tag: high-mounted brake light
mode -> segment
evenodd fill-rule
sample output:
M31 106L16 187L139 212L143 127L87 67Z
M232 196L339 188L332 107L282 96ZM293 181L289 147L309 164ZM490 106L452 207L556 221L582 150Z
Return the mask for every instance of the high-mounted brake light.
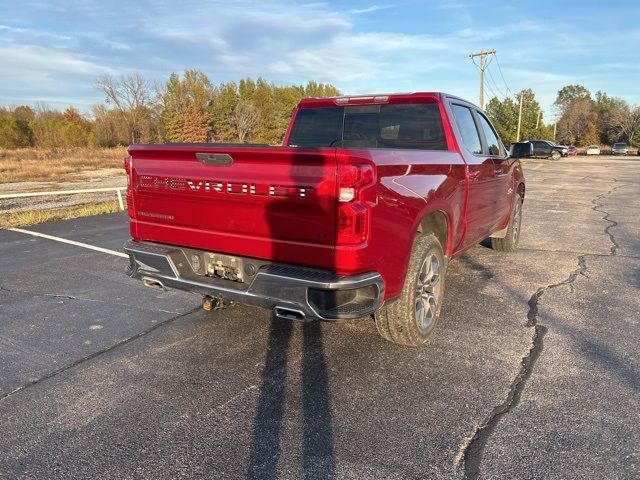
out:
M370 206L375 199L375 193L372 188L375 184L375 176L373 166L368 164L338 164L338 190L339 196L338 201L336 244L341 245L352 245L361 243L366 241L368 236L370 219Z
M348 96L335 98L335 103L339 105L354 104L368 104L375 103L377 104L388 103L389 99L389 95L382 95L372 96Z

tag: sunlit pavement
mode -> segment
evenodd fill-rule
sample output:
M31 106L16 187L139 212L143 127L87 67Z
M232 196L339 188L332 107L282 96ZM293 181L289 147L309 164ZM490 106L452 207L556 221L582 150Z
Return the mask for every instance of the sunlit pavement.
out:
M347 324L298 324L272 320L268 311L238 305L219 312L203 313L197 295L148 289L123 274L127 259L16 232L0 230L0 478L416 478L638 478L640 433L640 160L636 158L578 157L558 161L530 160L524 165L527 178L521 251L502 255L480 244L450 265L442 320L432 340L421 349L401 348L380 339L370 318ZM42 225L29 229L119 252L129 233L125 215L117 214Z

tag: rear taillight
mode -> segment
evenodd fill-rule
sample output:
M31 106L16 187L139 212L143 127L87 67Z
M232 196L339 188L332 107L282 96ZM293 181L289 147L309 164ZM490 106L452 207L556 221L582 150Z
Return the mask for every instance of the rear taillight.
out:
M127 155L123 160L124 169L126 173L127 180L126 201L128 214L130 218L135 219L135 212L133 196L133 176L132 157Z
M372 165L366 164L338 164L338 203L336 231L336 245L351 245L363 243L367 240L370 226L370 210L375 200L375 173Z

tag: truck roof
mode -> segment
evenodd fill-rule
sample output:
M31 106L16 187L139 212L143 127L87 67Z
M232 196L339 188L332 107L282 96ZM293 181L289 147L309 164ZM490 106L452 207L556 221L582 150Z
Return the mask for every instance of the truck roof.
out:
M373 94L348 95L333 97L311 97L302 99L298 104L298 108L327 107L339 105L378 104L424 101L429 102L436 102L441 100L445 97L454 98L469 103L471 103L458 97L441 92L413 92L411 93Z

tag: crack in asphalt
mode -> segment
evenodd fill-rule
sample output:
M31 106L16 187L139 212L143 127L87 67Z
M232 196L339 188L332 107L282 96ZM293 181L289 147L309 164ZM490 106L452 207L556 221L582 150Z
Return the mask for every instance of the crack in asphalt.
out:
M0 394L0 401L4 400L9 397L17 393L25 390L60 374L95 358L101 355L112 351L144 336L167 324L196 312L202 308L200 306L188 311L162 321L155 324L129 337L119 341L110 346L92 353L77 360L71 363L54 370L39 378L29 382L8 392Z
M610 254L613 256L617 255L617 251L619 246L614 236L610 231L610 229L618 225L616 221L609 219L610 213L604 210L603 209L603 205L599 204L598 200L610 195L623 185L619 185L614 187L604 194L600 194L590 201L595 205L592 208L592 210L605 215L601 218L610 224L605 227L604 232L608 235L612 245L610 249ZM614 183L617 183L617 179L613 178Z
M59 298L79 301L90 302L120 306L155 312L174 314L181 313L177 311L172 311L154 308L149 308L117 302L86 298L63 294L59 294L39 292L32 292L8 288L4 286L0 285L0 291L4 291L8 293L23 294L33 296L40 296L50 298Z
M506 398L504 402L496 406L482 424L476 428L473 435L462 445L462 451L459 455L457 464L464 463L464 480L473 480L479 478L483 452L489 438L495 429L501 418L519 404L526 383L532 374L534 366L543 349L543 340L547 330L546 326L538 324L538 304L541 298L547 290L568 285L573 293L573 282L580 276L588 277L588 272L585 255L579 255L578 260L578 268L569 274L567 278L561 282L540 287L531 297L528 303L529 307L526 326L534 329L530 348L527 354L522 358L520 369L512 383Z

